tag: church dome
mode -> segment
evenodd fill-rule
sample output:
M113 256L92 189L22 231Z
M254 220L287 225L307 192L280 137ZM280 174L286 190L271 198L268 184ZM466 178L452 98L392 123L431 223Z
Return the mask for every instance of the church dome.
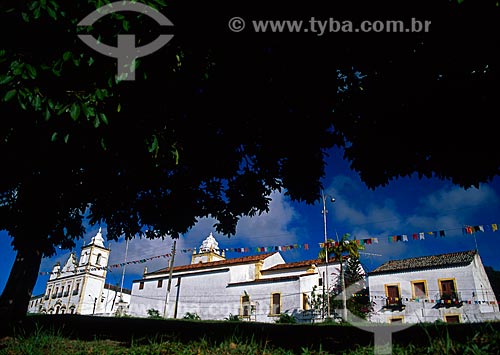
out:
M100 227L96 235L97 236L92 237L90 244L95 244L93 245L99 246L104 248L104 240L102 236L101 229L101 227Z
M210 235L204 240L203 241L199 249L199 253L209 252L211 251L220 254L218 243L214 237L212 233L210 233Z

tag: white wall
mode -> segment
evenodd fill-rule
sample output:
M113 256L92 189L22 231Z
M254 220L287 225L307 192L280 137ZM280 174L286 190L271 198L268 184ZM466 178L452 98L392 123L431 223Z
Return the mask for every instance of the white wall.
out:
M370 321L388 323L390 318L403 316L406 323L431 322L438 320L444 321L446 315L459 315L461 322L474 322L500 318L494 294L478 255L476 255L474 261L466 266L444 268L388 274L375 274L368 277L370 294L372 301L376 302L375 313L371 316ZM456 289L464 303L461 307L437 307L437 301L440 297L438 279L451 278L455 280ZM401 296L406 307L404 311L385 311L381 308L385 305L385 284L399 284ZM426 280L428 297L418 300L413 298L411 281Z

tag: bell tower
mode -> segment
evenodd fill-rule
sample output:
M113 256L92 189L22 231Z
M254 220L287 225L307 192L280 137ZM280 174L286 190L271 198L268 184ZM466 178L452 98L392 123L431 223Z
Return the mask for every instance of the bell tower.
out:
M226 260L224 251L219 249L218 243L211 232L210 235L204 240L199 248L198 254L195 249L193 252L191 264L203 263L217 261Z
M88 244L82 247L79 262L78 269L82 271L84 276L83 281L81 286L80 301L78 306L77 313L84 314L96 314L102 312L103 304L103 293L107 272L107 268L109 260L110 249L105 247L101 227L97 233Z

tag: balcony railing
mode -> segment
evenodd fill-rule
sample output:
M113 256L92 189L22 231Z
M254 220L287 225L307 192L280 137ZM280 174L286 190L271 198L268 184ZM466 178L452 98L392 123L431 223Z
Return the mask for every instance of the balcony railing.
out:
M401 298L399 297L387 297L386 302L384 308L387 309L394 311L403 311L406 307L405 303L404 305Z
M440 293L435 297L438 301L438 306L441 307L447 307L445 308L454 307L459 307L463 305L463 302L461 298L461 293L459 292L454 291L452 292L445 292Z

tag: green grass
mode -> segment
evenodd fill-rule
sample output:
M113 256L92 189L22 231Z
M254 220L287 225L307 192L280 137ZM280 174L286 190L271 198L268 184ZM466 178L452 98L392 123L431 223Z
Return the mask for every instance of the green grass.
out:
M162 335L147 336L139 338L116 340L97 338L93 340L80 340L76 334L64 335L57 330L37 328L29 333L20 331L0 339L0 355L66 355L70 354L129 355L227 355L232 354L251 355L325 355L329 354L342 355L369 355L374 354L373 346L351 345L348 350L324 351L320 343L313 348L302 348L293 350L282 347L272 346L267 340L252 338L245 338L235 333L229 335L223 340L217 341L204 337L197 340L181 341L172 336ZM439 328L430 324L425 330L426 338L418 343L410 343L404 346L396 344L392 346L392 355L442 355L479 355L500 354L500 331L485 323L482 327L464 336L452 336L454 328L442 328L438 331L432 331Z

